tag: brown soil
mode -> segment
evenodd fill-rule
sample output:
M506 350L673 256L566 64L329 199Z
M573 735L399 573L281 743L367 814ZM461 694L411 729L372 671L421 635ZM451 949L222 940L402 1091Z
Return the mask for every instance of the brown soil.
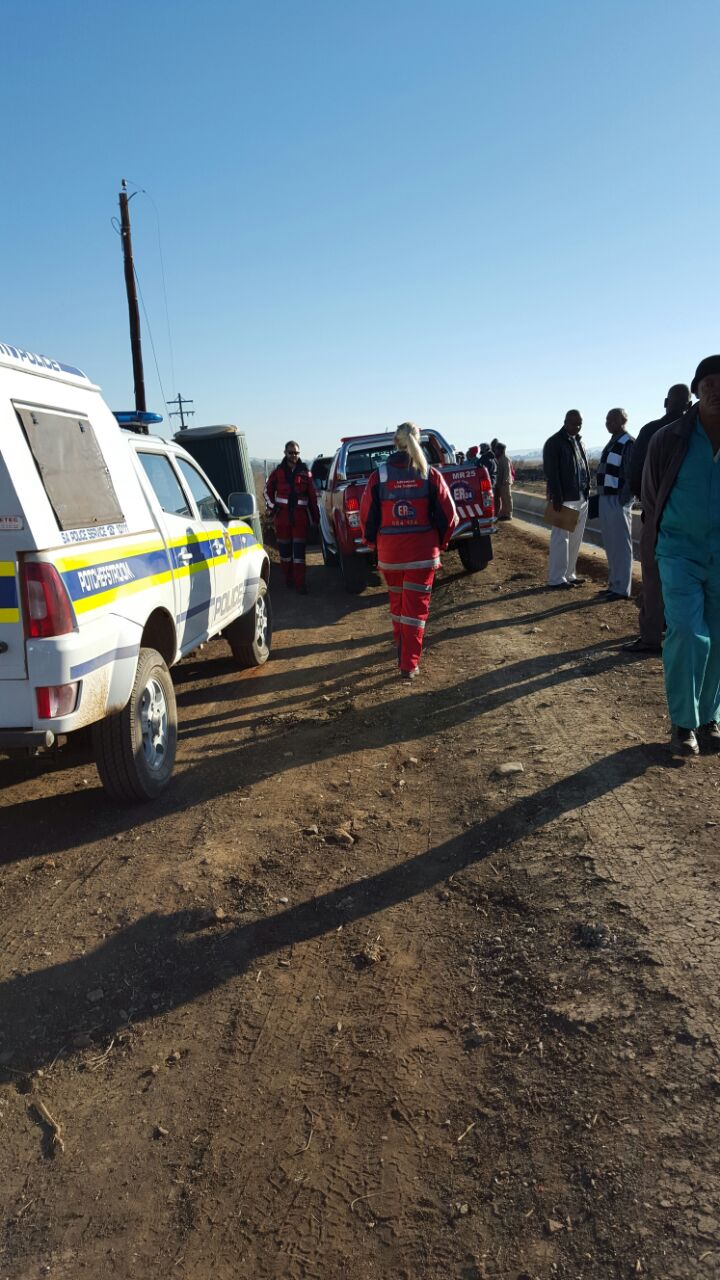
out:
M276 650L266 669L238 676L219 641L175 672L183 728L176 779L161 804L123 814L106 803L92 765L72 757L1 765L0 1182L2 1189L1 1279L137 1277L437 1280L718 1276L720 1272L718 993L720 775L716 758L676 764L667 753L660 662L618 652L637 624L632 604L598 604L594 583L567 595L543 590L545 546L514 525L498 535L494 565L470 579L451 555L435 592L421 678L408 688L396 676L384 594L378 584L360 599L345 595L335 574L313 564L308 599L293 597L275 580ZM523 772L497 773L509 761L522 763Z

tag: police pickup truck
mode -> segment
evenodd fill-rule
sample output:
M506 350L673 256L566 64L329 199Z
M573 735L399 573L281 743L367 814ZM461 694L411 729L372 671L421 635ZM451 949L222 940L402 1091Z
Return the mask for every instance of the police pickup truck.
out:
M239 666L260 666L269 657L272 629L268 592L269 560L248 522L256 513L254 496L232 493L227 508L193 458L180 445L122 428L86 375L75 367L0 342L0 753L50 746L60 737L91 725L97 768L106 791L118 802L135 803L155 798L168 783L173 769L177 735L176 701L169 668L209 638L223 633Z
M346 588L352 594L360 594L368 584L369 568L376 553L363 539L360 524L360 501L371 472L387 461L394 448L394 432L343 438L331 464L327 478L321 488L320 511L320 532L323 561L327 567L340 566ZM429 463L440 470L449 488L460 519L449 547L457 550L465 571L472 573L483 570L493 557L491 537L496 528L493 489L487 470L472 463L456 463L453 447L436 430L422 430L421 444Z

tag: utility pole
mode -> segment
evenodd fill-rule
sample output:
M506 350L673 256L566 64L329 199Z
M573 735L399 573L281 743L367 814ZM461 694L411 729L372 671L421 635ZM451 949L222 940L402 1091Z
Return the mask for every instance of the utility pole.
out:
M166 402L167 406L177 404L178 409L169 413L169 417L179 416L181 421L181 429L185 429L185 417L194 416L194 410L184 410L183 406L189 404L193 404L194 400L185 398L184 399L178 391L176 398Z
M121 237L124 261L125 280L128 303L136 412L146 412L146 399L141 345L140 320L133 259L129 211L129 201L126 180L122 179L121 190L119 197L121 224Z

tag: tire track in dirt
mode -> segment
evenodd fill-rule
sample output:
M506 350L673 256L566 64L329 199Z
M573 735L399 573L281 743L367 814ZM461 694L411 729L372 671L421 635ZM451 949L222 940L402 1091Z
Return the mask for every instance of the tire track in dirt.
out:
M242 1076L247 1093L261 1095L275 1118L271 1130L258 1131L244 1148L243 1159L249 1170L237 1192L240 1205L257 1177L257 1169L268 1168L262 1197L255 1192L250 1213L222 1232L214 1245L214 1262L231 1267L241 1251L250 1274L276 1274L268 1265L268 1221L272 1256L287 1276L323 1274L312 1263L319 1239L340 1237L338 1222L345 1226L354 1196L365 1196L370 1177L381 1183L386 1199L392 1171L362 1155L353 1134L357 1124L352 1101L370 1070L367 1062L377 1057L377 1044L394 1040L395 1033L382 1027L396 1027L398 998L403 975L393 976L383 964L381 976L369 971L361 976L347 954L347 940L338 934L333 951L341 953L332 965L317 942L294 948L286 970L269 972L275 990L258 1030L249 1036L246 1010L233 1066ZM345 1037L359 1034L365 1047L355 1086L343 1084L342 1055ZM230 1155L221 1130L212 1140L215 1166L225 1165ZM384 1106L393 1095L386 1075L374 1081L372 1086L382 1092ZM311 996L313 976L321 966L324 970L321 998ZM320 1079L307 1078L307 1063L325 1063ZM363 1028L368 1003L373 1010L373 1033L370 1037ZM192 1267L199 1263L192 1249L184 1261ZM337 1274L342 1274L341 1257L337 1255ZM307 1202L301 1213L298 1202Z

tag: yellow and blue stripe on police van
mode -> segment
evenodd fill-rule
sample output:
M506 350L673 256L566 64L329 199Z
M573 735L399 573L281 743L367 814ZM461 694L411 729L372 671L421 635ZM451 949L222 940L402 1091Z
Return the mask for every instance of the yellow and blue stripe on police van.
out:
M54 561L69 592L76 614L83 614L140 591L183 577L209 571L211 565L237 559L259 545L251 528L245 524L230 530L222 527L199 534L189 532L181 539L174 539L166 545L157 538L124 546L121 553L110 556L107 548L85 549L81 552L63 556Z
M0 562L0 623L19 623L20 617L15 562Z

